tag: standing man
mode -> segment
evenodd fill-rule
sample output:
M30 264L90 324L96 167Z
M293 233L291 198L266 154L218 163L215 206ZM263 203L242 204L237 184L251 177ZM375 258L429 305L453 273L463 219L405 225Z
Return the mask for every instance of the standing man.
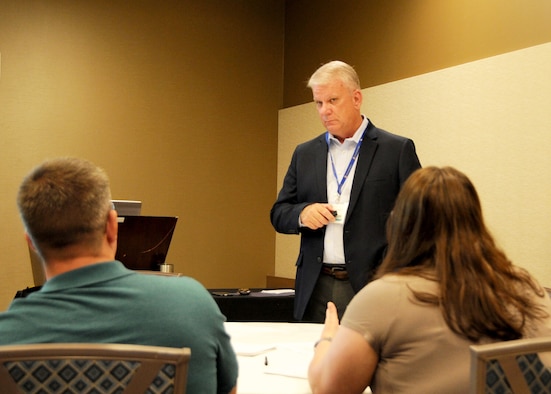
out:
M328 301L334 301L341 317L354 294L370 281L383 256L386 247L385 224L401 186L413 171L421 167L413 141L377 128L368 118L361 114L362 95L359 78L352 66L340 61L333 61L320 67L311 77L308 84L321 120L327 132L298 146L295 150L281 189L270 213L271 221L276 231L287 234L301 234L300 252L296 264L296 292L294 316L297 320L323 322Z
M118 229L117 214L112 205L108 178L104 171L87 161L74 158L60 158L47 161L36 168L24 179L20 187L17 201L29 244L42 257L47 281L41 289L23 298L16 298L6 311L0 314L0 345L8 344L74 342L118 343L191 348L191 356L187 380L187 393L235 393L238 370L237 359L224 326L225 319L212 297L200 283L189 277L168 277L139 273L128 269L115 259Z

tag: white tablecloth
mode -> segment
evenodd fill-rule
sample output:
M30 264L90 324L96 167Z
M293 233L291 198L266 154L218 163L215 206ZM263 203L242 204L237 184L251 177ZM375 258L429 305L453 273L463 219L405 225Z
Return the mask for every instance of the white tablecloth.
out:
M313 354L313 344L319 339L323 326L322 324L299 323L254 323L226 322L225 326L232 339L232 343L237 354L239 365L239 374L237 390L241 394L306 394L311 393L307 378L307 369ZM369 388L365 393L370 393Z

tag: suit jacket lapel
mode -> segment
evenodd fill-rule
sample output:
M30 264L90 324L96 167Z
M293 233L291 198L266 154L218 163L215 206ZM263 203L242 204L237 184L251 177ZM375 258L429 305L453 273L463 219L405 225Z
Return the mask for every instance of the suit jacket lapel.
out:
M377 149L376 134L376 127L369 121L364 139L360 148L360 152L354 176L347 215L345 222L351 214L356 204L368 173L374 156Z
M328 148L325 139L325 133L318 138L318 148L321 152L314 154L315 160L314 166L315 170L316 183L318 187L318 195L321 196L321 201L327 202L327 162Z

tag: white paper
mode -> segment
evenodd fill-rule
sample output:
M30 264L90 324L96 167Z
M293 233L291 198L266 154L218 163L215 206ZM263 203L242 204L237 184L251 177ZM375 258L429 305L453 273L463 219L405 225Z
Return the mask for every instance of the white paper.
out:
M262 290L261 293L270 294L294 294L296 290L292 289L275 289L273 290Z
M263 344L245 343L241 343L237 342L232 345L237 356L248 356L246 357L256 356L276 349L276 346L271 344Z
M268 363L263 373L303 379L308 379L307 373L308 367L313 355L310 345L309 351L304 351L302 346L295 350L285 347L278 346L276 351L267 354L266 356Z

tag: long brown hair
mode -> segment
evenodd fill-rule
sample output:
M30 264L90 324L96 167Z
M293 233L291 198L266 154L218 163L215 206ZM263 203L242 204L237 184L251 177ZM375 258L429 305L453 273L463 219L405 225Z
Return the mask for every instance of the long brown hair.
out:
M547 313L536 305L534 293L543 298L544 291L525 270L514 266L497 246L484 223L481 206L477 192L467 176L452 167L428 167L415 171L405 183L396 201L394 209L387 223L388 250L385 258L378 270L376 277L380 277L388 273L417 275L436 281L440 284L440 294L430 294L422 292L412 292L419 301L439 305L447 324L454 332L473 341L486 337L501 340L508 340L521 338L526 323L531 320L546 317Z

